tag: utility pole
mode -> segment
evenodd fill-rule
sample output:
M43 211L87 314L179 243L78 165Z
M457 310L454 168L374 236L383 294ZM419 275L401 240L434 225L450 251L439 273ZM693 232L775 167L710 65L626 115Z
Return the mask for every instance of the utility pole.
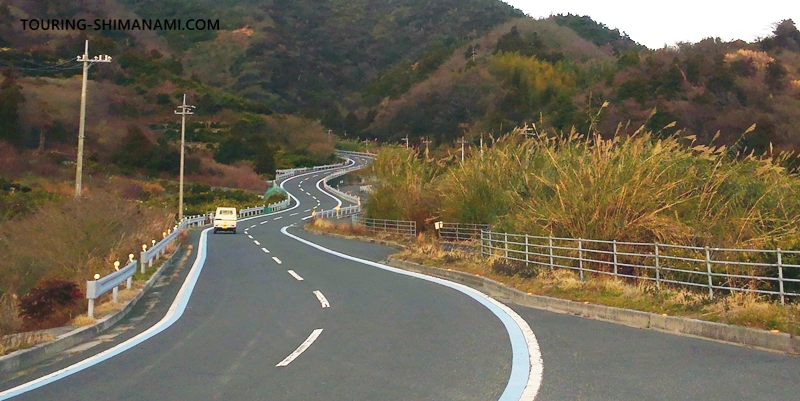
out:
M481 133L480 142L480 153L481 161L483 158L483 133Z
M183 205L184 183L184 171L185 135L185 123L186 115L193 115L192 109L196 106L186 105L186 96L184 93L182 105L178 106L178 110L176 110L174 114L181 115L181 143L180 164L179 187L179 209L178 220L182 220L183 216Z
M76 175L75 196L80 198L82 190L82 177L84 137L85 127L85 113L88 70L92 64L102 62L111 62L112 58L106 55L96 56L90 60L88 54L88 40L85 41L85 53L76 57L76 61L83 63L83 73L81 95L81 103L78 142L78 150L76 162Z
M475 62L476 51L475 50L476 45L473 45L472 48L472 61Z
M409 138L407 133L406 136L404 138L400 138L404 141L405 141L406 145L406 149L409 149Z
M425 154L426 159L428 158L429 152L429 144L433 141L430 141L427 137L421 142L425 143L426 147Z

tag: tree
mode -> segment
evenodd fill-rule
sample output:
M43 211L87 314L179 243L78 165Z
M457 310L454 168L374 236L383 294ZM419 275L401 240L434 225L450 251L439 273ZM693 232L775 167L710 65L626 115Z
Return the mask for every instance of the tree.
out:
M785 79L788 73L786 68L779 60L775 60L768 63L766 68L764 80L768 87L772 90L779 91L783 89L786 85L786 81Z
M117 150L112 156L112 162L123 167L134 168L143 166L149 164L153 152L154 146L148 139L140 128L136 126L130 126L126 134Z
M20 104L24 101L24 97L21 92L22 87L17 84L16 77L12 70L7 69L2 72L3 80L0 84L0 140L5 140L15 146L20 146L22 139L19 124L19 110Z
M800 51L800 33L792 19L786 19L777 24L773 32L774 34L774 44L785 49L793 51Z

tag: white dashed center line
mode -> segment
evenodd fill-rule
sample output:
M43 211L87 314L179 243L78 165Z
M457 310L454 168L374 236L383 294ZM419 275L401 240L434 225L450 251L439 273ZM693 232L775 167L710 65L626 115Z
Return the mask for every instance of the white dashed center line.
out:
M267 223L267 221L264 221L259 224L263 224L262 225Z
M270 253L269 250L265 249L267 248L262 247L261 249L266 253Z
M254 239L254 243L257 245L261 245L259 241L255 240Z
M288 216L294 216L299 214L299 212L295 212L297 213L293 213Z
M273 256L272 259L278 264L282 264L281 260L278 258Z
M253 239L252 235L248 235L249 238L252 239Z
M291 270L286 271L291 275L298 281L303 281L304 279L300 276L295 272L295 271Z
M277 217L273 220L277 220L282 219L283 216L279 216L281 217Z
M321 292L317 290L318 291L313 291L314 295L316 296L320 303L322 308L329 308L330 306L329 302Z
M311 346L311 345L319 336L323 329L315 329L305 341L293 352L283 360L276 365L276 367L281 367L286 366L289 364L307 349Z

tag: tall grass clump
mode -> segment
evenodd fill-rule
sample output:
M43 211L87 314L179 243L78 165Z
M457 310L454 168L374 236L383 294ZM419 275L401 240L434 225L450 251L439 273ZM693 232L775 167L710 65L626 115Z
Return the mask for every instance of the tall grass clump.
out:
M434 184L444 167L430 160L421 159L415 152L401 147L396 146L383 148L371 166L372 171L378 178L379 182L373 186L373 192L366 204L366 217L373 218L407 220L416 221L418 227L423 227L434 216L438 214L439 198Z
M799 249L800 240L800 179L782 167L784 156L768 155L764 157L736 154L725 148L695 144L693 137L682 137L678 134L663 138L641 129L631 136L614 135L607 139L597 134L588 137L576 134L557 136L542 135L527 139L517 133L503 137L481 157L475 155L463 163L426 162L400 148L381 152L375 164L375 171L380 183L368 209L372 218L407 218L413 215L415 220L438 218L461 223L490 223L497 229L526 234L589 239L737 248Z

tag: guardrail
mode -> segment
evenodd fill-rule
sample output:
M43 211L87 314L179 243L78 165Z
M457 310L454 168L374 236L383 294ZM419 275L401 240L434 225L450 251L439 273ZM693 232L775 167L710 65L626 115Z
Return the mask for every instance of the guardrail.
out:
M288 208L290 204L291 200L290 199L286 199L286 200L279 202L273 203L262 208L265 212L266 213L271 213Z
M114 265L118 270L101 278L99 274L95 276L95 280L87 280L86 285L86 297L89 301L88 308L88 317L94 318L94 303L98 297L109 291L113 291L113 301L117 303L118 295L118 286L125 282L127 289L131 288L133 276L136 272L137 266L141 266L141 272L144 273L146 267L152 266L155 259L165 254L168 246L176 240L182 231L189 227L201 226L207 224L210 220L208 215L185 216L185 218L171 229L164 233L161 241L152 240L150 249L145 243L142 247L139 260L134 260L134 254L129 254L129 261L123 268L119 268L118 262Z
M658 289L664 283L682 286L708 288L709 297L713 298L715 292L746 292L777 296L783 306L787 297L800 297L800 251L713 248L652 243L641 243L535 236L494 232L483 230L481 234L481 254L551 268L564 268L578 271L582 280L586 273L600 274L655 282Z
M126 288L130 290L132 283L132 278L136 271L137 265L137 261L133 259L133 254L131 254L129 262L126 266L113 273L101 278L96 275L94 281L87 281L86 297L89 301L88 306L88 317L94 318L94 303L96 298L112 289L113 291L113 301L117 303L118 295L118 286L124 282L128 282Z
M344 167L347 165L347 162L340 162L342 163L331 164L329 165L315 166L311 168L306 167L289 169L282 169L276 170L276 177L275 182L279 183L284 180L294 176L298 174L310 171L316 171L332 169Z
M378 155L377 154L361 152L348 151L342 150L337 150L336 149L335 154L339 155L354 156L361 156L370 158L374 158Z
M324 210L316 211L312 212L312 217L316 219L333 218L338 218L350 216L360 214L362 210L360 205L354 205L336 209Z

